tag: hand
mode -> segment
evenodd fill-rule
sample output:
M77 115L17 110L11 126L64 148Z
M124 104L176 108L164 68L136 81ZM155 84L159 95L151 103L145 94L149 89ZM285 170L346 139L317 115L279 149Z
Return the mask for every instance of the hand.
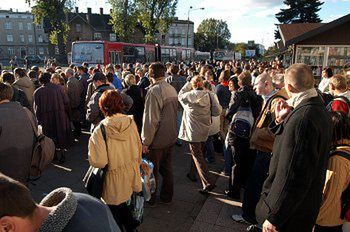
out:
M277 228L268 221L269 220L265 220L265 222L263 224L263 232L279 232L275 229Z
M285 100L281 99L277 102L277 103L275 107L276 122L279 123L283 122L283 121L288 115L291 111L292 108L291 108Z
M149 149L148 146L144 145L142 147L142 152L145 154L149 153Z

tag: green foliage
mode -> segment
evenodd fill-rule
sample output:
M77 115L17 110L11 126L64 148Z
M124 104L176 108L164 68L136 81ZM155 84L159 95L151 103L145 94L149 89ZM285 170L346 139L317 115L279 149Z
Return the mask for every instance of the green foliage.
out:
M231 38L231 34L225 21L224 21L211 18L210 19L206 19L201 22L197 30L197 33L195 33L195 48L202 51L211 51L216 49L214 48L218 48L222 49L229 45L229 39Z
M178 0L135 0L136 9L138 17L137 17L140 22L144 28L146 32L145 38L147 43L151 43L155 42L155 35L157 31L162 33L166 33L168 31L169 25L175 15L177 6Z
M301 23L319 23L322 21L317 13L319 10L320 12L321 6L325 3L318 0L285 0L283 3L289 7L285 9L281 9L281 11L275 15L277 16L276 17L280 23L284 24ZM279 32L275 30L275 38L278 39L280 38Z
M111 4L112 8L110 24L112 25L113 29L113 30L120 39L125 42L133 42L132 40L132 36L134 32L137 22L137 15L135 2L130 0L109 0L110 5Z
M239 52L243 55L241 56L245 56L245 52L248 48L248 44L246 43L236 43L235 47L235 51L238 52Z

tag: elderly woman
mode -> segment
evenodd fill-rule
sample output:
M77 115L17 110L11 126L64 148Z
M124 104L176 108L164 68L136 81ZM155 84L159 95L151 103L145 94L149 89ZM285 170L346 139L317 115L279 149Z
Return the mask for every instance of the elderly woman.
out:
M90 165L94 167L101 168L108 166L102 193L102 198L112 211L113 216L120 228L125 228L127 232L131 231L135 231L136 226L131 213L126 203L130 198L133 192L139 192L142 190L140 168L141 161L142 147L139 135L137 131L137 127L132 117L122 114L125 107L121 96L117 90L106 90L99 99L99 106L105 117L92 133L89 142L89 148L88 157ZM104 141L103 130L104 128L106 141Z
M191 180L195 179L195 167L197 170L203 186L203 188L199 193L205 194L212 190L216 187L210 178L208 169L204 157L204 147L209 135L209 133L212 122L211 116L219 116L222 109L217 98L216 98L214 93L203 89L203 79L198 75L192 78L191 82L185 84L179 93L178 98L184 110L182 121L179 134L179 138L185 141L189 142L189 146L195 166L192 166L190 172L187 176Z
M126 89L123 90L123 94L124 93L132 98L133 102L133 104L129 111L126 113L134 116L134 119L136 123L139 133L141 133L144 107L144 101L142 97L141 90L141 88L137 85L136 84L136 79L134 75L133 74L129 74L125 77L124 81Z

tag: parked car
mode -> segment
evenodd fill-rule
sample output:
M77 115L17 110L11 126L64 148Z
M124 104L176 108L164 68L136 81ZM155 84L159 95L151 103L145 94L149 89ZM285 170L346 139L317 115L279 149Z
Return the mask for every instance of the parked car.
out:
M29 55L24 58L28 60L30 64L36 64L43 63L44 60L38 55Z

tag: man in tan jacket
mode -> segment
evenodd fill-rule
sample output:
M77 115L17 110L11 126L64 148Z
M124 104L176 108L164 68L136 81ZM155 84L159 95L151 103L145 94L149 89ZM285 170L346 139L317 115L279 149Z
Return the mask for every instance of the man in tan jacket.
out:
M176 120L178 105L177 93L174 87L173 87L165 81L165 72L166 70L163 64L159 63L154 63L150 66L149 75L152 83L153 83L146 96L143 120L143 126L141 135L143 146L143 153L148 154L148 157L154 165L154 173L156 181L158 181L158 171L162 175L163 179L160 195L160 203L169 203L172 201L173 193L173 182L172 159L172 155L173 147L177 139ZM156 190L150 201L153 206L156 201Z
M268 73L263 73L256 78L254 85L254 89L257 94L261 96L264 100L262 110L255 123L250 141L250 145L251 149L255 149L257 152L253 168L245 190L242 208L244 213L241 215L232 215L233 220L238 221L248 221L249 223L256 224L255 213L255 208L260 196L262 186L267 176L274 139L274 135L269 131L268 126L271 122L275 120L275 114L274 112L275 106L279 99L287 99L288 97L284 87L280 90L275 89L271 78Z

